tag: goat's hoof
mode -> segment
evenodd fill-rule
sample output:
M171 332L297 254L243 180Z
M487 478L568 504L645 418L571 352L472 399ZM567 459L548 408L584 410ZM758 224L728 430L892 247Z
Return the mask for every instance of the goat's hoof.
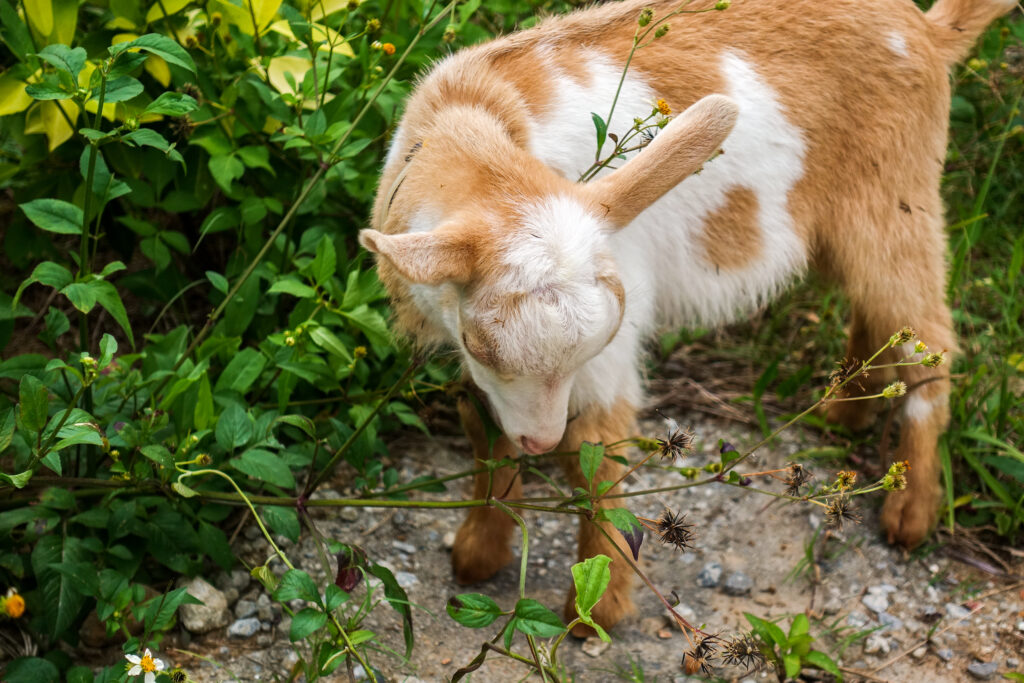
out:
M928 536L935 524L937 517L937 501L931 500L929 496L912 496L909 491L893 491L888 494L881 513L881 527L889 542L911 549L921 544Z

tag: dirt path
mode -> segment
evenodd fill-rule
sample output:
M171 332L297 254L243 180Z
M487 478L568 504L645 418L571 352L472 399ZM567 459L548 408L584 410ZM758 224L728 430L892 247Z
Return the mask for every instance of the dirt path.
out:
M770 504L773 499L723 485L714 485L633 500L633 512L655 518L665 506L685 512L698 529L696 551L683 553L647 538L642 552L645 570L666 595L675 592L685 617L723 635L746 627L744 612L771 619L809 610L821 650L850 639L844 652L832 652L846 669L873 673L866 679L848 671L846 681L955 681L1000 679L1003 673L1019 670L1024 656L1024 591L1007 580L997 581L937 552L909 556L885 544L876 533L880 497L862 501L863 525L848 527L830 542L814 568L807 570L805 549L822 519L810 506ZM490 580L468 589L453 583L447 549L463 515L455 511L347 511L316 514L324 536L361 545L372 558L392 568L416 605L416 648L410 662L381 653L373 661L392 681L443 681L471 660L496 629L473 631L459 626L444 613L447 598L465 591L485 592L505 607L513 605L518 588L518 563L511 564ZM564 660L580 681L632 680L616 675L616 668L642 667L644 681L687 681L679 665L687 642L672 628L657 598L648 591L637 589L638 614L616 627L610 647L593 640L568 642L562 647ZM281 680L294 657L287 645L287 621L272 613L255 636L229 639L223 629L197 638L185 647L218 662L223 669L179 655L170 657L199 681L242 680ZM527 594L554 608L562 605L575 552L574 521L568 515L526 517L532 531ZM413 434L400 437L389 447L405 481L422 474L439 476L467 469L466 445L460 437L427 438ZM685 464L700 465L714 458L719 437L740 445L757 442L755 433L730 421L694 415L676 415L681 424L692 424L698 436L696 453ZM798 430L786 433L774 447L760 456L761 467L780 466L794 453L821 444L819 436ZM516 681L527 673L521 665L492 654L470 681ZM391 648L402 650L400 624L394 613L384 605L375 610L365 626L377 632ZM627 484L630 491L679 482L679 474L643 469ZM301 568L316 574L319 565L311 542L288 551ZM248 538L238 549L243 556L262 562L265 550L260 538ZM765 672L745 677L741 670L723 670L726 680L776 680ZM526 480L526 495L546 495L546 485L538 479ZM254 583L239 590L243 599L259 600ZM644 423L648 434L661 434L659 419ZM458 481L444 496L457 497L464 491ZM808 465L824 477L832 477L832 468ZM702 587L715 579L715 562L722 568L715 587ZM347 494L343 490L321 492L326 497ZM917 647L935 632L931 643Z

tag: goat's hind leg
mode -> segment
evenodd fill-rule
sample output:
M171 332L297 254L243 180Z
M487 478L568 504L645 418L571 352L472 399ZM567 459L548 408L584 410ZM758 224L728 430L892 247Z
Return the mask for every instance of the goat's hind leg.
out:
M514 559L509 543L516 524L511 517L494 506L472 508L457 533L452 551L452 564L456 580L462 584L469 584L488 579ZM471 443L474 459L479 461L514 457L517 451L504 435L498 438L491 452L488 446L487 434L476 403L463 396L459 400L458 407L465 431ZM483 499L489 496L497 498L521 498L521 483L514 467L509 466L476 475L474 482L474 498Z

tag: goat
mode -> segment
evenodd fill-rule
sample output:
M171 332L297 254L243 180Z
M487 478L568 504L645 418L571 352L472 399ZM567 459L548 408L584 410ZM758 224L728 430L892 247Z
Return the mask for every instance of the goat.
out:
M505 435L489 450L481 418L467 401L459 402L462 420L478 459L578 449L582 441L611 443L630 436L641 399L643 342L664 325L721 324L758 308L811 266L844 288L852 309L848 357L864 360L896 330L910 324L931 349L955 351L956 343L945 295L945 242L939 186L946 146L950 96L949 68L964 57L986 25L1015 6L1015 0L940 0L925 14L907 0L735 0L727 11L674 16L667 34L635 53L607 130L624 130L650 113L657 97L681 111L646 148L585 184L576 181L594 160L592 112L608 112L643 8L660 16L680 6L679 0L627 0L579 11L442 59L416 87L392 139L369 228L360 232L360 244L376 254L379 273L392 298L396 327L422 347L456 347L468 378L481 392ZM936 443L948 421L949 370L916 365L897 369L912 390L903 406L899 459L910 460L909 490L889 493L880 518L890 541L912 547L928 536L940 500ZM473 508L457 534L451 560L457 581L468 583L488 578L509 562L513 521L494 507ZM607 628L632 610L629 567L614 561L611 584L593 614ZM854 428L869 426L877 409L866 401L833 403L828 418ZM476 479L476 497L499 491L515 499L522 489L510 468ZM619 555L598 528L581 523L578 556ZM874 393L892 378L876 371L860 391ZM606 458L595 480L617 480L618 465ZM695 0L687 9L711 9L716 0ZM584 483L578 467L570 465L571 484Z

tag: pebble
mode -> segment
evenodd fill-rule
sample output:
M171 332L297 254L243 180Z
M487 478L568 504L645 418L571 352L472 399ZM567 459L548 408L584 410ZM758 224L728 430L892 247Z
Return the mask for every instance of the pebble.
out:
M599 657L602 654L610 647L611 643L602 641L598 636L589 636L584 642L581 648L584 653L589 656L595 658Z
M1024 632L1024 620L1022 620L1017 623L1017 627L1016 627L1018 631Z
M848 625L856 629L861 629L868 625L868 618L863 614L859 612L851 612L847 617L846 621Z
M450 531L446 532L442 538L442 543L443 547L447 549L451 549L454 545L455 539L455 533Z
M419 584L420 582L417 576L411 572L403 571L395 572L395 579L402 588L408 589L415 585Z
M945 609L948 616L958 621L964 619L970 614L971 611L961 605L953 603L945 603Z
M865 644L864 652L868 654L888 654L891 648L889 640L887 637L876 632L869 635Z
M953 659L954 655L953 650L947 647L937 649L936 655L945 662L949 662Z
M392 546L396 549L405 554L410 555L417 553L417 548L412 544L405 542L396 540L392 542Z
M696 580L699 587L712 588L717 587L721 579L723 571L722 565L716 562L711 562L704 565L704 566L698 574Z
M353 522L359 520L359 512L356 508L352 507L347 507L340 510L339 517L346 522Z
M179 611L182 623L187 630L196 634L206 633L226 625L230 618L227 601L223 593L200 577L195 577L187 585L187 593L200 600L202 604L183 604L179 607Z
M741 596L749 594L753 586L753 580L741 571L734 571L729 574L724 583L723 587L726 594L733 596Z
M1012 670L1017 669L1020 664L1019 660L1011 657L1006 660L1006 666Z
M364 680L368 677L364 667L360 664L356 664L353 668L352 675L355 680Z
M883 613L889 607L889 600L887 594L873 586L861 599L862 604L872 611L878 613Z
M686 604L681 603L673 607L673 611L689 623L694 624L698 620L694 610Z
M230 625L228 629L228 636L234 638L248 638L256 634L260 629L261 624L258 618L248 618L237 620Z
M254 616L258 610L257 605L254 601L246 599L241 599L236 604L234 610L235 617L239 619L243 619Z
M911 656L916 659L920 659L924 657L927 652L927 646L922 646L912 651Z
M975 661L968 665L967 670L970 675L979 680L988 680L998 671L998 663L994 661L986 662Z
M902 620L884 611L877 614L879 621L883 626L883 630L894 630L894 631L902 629L904 625Z
M831 596L826 602L823 607L824 613L831 615L837 614L842 609L843 601L837 596Z

